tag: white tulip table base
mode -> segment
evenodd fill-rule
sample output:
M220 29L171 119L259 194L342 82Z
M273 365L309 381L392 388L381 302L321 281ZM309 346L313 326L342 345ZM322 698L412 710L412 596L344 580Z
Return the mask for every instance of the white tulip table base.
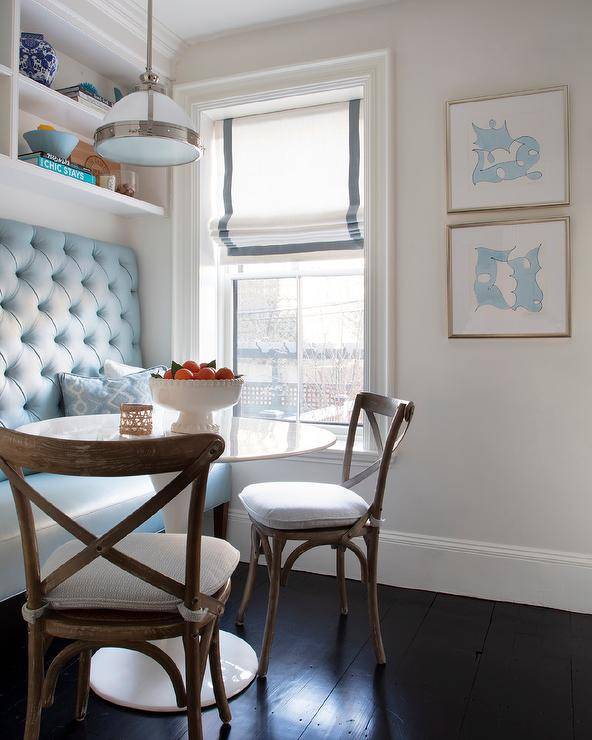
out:
M134 709L155 712L183 712L176 703L173 687L166 671L153 659L136 651L120 648L102 648L92 657L90 683L93 691L100 697L115 704ZM248 643L231 633L220 631L220 644L222 671L228 699L235 696L246 688L254 679L257 673L258 661L255 651ZM172 657L185 680L185 665L182 638L172 638L153 642ZM201 702L202 708L215 704L213 689L208 662L202 687Z

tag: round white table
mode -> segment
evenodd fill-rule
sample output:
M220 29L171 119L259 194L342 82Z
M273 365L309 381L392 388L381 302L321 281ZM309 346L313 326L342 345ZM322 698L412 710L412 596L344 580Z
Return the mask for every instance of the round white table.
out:
M136 709L159 712L180 712L169 677L159 664L141 653L119 648L102 648L93 655L91 666L91 688L101 697L116 704ZM215 418L226 444L225 451L217 462L231 462L265 460L288 457L326 449L335 443L335 436L327 430L308 424L236 417L228 410ZM18 430L26 433L66 439L101 440L123 439L119 434L119 414L110 414L55 418L25 425ZM256 675L258 661L254 649L246 642L231 633L220 631L222 671L228 698L239 693L251 683ZM186 532L189 493L188 488L163 509L166 532ZM177 436L169 430L176 414L155 407L153 436ZM174 659L184 677L185 671L182 638L154 641ZM208 664L202 687L201 704L205 707L215 703ZM152 475L155 489L162 488L175 474Z

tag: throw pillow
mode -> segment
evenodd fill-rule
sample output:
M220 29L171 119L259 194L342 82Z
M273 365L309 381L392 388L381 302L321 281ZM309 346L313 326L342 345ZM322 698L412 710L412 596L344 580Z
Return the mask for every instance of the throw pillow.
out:
M149 386L150 371L145 370L119 378L93 377L86 377L68 373L61 373L59 377L64 403L64 412L66 416L113 413L120 413L120 403L153 403Z

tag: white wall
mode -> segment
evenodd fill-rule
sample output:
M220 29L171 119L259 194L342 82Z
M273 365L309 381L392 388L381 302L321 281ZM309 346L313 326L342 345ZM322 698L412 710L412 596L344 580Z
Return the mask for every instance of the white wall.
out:
M171 299L172 270L171 233L170 218L160 219L145 217L138 217L127 223L126 243L133 247L137 254L140 279L140 296L142 316L142 351L144 362L147 367L159 364L166 364L171 362L171 330L172 322Z
M414 427L394 471L386 506L387 525L383 533L381 577L384 582L592 611L592 413L592 322L591 275L592 191L589 144L592 115L592 4L587 0L497 0L403 0L391 7L345 14L222 37L198 44L179 60L177 83L387 48L392 52L393 219L395 224L396 274L392 276L395 292L397 393L417 403ZM447 338L445 300L445 223L511 217L513 212L447 217L445 210L444 145L444 101L448 99L561 84L570 85L572 108L572 208L524 210L522 216L568 213L572 217L573 277L573 338L538 340L451 340ZM235 487L262 477L337 478L337 466L286 463L236 466ZM246 522L237 507L232 529L234 540L245 543ZM312 555L305 567L323 569L328 561Z
M90 209L77 206L72 206L60 200L42 196L6 186L0 186L0 217L67 231L102 240L121 243L126 233L123 219Z

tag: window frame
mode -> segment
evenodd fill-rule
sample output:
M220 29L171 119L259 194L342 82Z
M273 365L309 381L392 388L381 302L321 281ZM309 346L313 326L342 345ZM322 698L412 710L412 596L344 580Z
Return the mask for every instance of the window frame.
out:
M365 294L364 331L365 343L364 387L377 393L394 395L393 357L392 264L392 237L389 220L390 187L389 176L389 51L376 52L174 86L174 98L187 112L206 140L215 119L232 115L247 103L258 107L259 112L277 110L281 101L290 100L296 105L340 99L353 88L360 87L364 98ZM172 189L173 329L171 338L173 355L178 357L215 356L218 351L218 337L229 328L221 323L220 301L225 300L216 263L218 259L206 242L207 220L202 214L202 177L208 176L207 151L201 163L176 169L173 175ZM361 447L372 449L371 435L365 426ZM212 322L212 306L217 316Z

